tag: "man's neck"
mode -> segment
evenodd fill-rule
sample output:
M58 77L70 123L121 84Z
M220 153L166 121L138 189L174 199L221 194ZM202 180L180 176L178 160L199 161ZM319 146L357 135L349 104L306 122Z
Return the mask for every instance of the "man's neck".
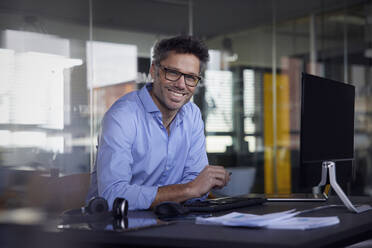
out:
M161 111L162 113L162 119L164 127L167 129L168 133L169 133L170 128L169 130L170 125L174 119L178 111Z
M169 133L170 128L169 130L170 125L178 112L178 110L170 110L163 106L156 98L151 89L150 94L154 102L157 106L162 114L162 121L165 128L167 129L168 133Z

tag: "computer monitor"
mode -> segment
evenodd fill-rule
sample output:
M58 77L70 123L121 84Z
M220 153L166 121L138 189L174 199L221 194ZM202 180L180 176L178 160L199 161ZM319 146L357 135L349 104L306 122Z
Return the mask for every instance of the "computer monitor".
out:
M344 185L351 181L352 169L354 154L354 109L355 89L353 85L343 83L307 74L303 74L302 78L301 111L300 153L300 174L301 176L300 185L302 189L307 191L312 187L319 182L321 174L321 167L323 161L329 160L337 162L337 176L338 182Z
M318 187L332 187L340 198L349 209L354 212L360 212L368 210L366 206L356 207L351 203L338 184L336 178L336 166L338 163L351 162L354 160L354 117L355 87L352 85L303 73L302 78L301 111L300 154L300 161L301 165L309 164L322 165L321 179Z

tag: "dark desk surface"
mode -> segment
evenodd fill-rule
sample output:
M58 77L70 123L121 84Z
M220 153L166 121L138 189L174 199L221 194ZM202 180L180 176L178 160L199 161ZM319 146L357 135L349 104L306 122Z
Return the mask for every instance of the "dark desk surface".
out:
M124 232L81 230L57 231L44 227L0 224L0 246L15 247L29 247L31 243L36 247L110 247L114 246L137 247L261 247L340 247L361 241L372 237L372 211L359 214L351 213L344 207L324 209L301 216L336 216L340 217L340 223L334 226L304 231L298 230L279 230L201 225L197 225L192 221L183 221L167 225ZM262 214L287 210L294 208L300 210L312 208L324 203L269 202L261 206L255 206L238 210L236 211L257 214ZM352 197L353 203L365 203L372 204L372 198L360 197ZM154 215L147 211L142 213L145 218L151 219ZM326 204L341 204L337 199L332 199Z

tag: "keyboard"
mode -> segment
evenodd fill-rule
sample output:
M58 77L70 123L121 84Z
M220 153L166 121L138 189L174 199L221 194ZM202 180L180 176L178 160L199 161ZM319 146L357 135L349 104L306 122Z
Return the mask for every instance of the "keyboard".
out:
M263 204L266 200L265 198L259 197L222 197L224 198L208 199L204 201L197 201L186 203L183 206L189 210L191 212L210 212L225 211L234 209L239 208Z

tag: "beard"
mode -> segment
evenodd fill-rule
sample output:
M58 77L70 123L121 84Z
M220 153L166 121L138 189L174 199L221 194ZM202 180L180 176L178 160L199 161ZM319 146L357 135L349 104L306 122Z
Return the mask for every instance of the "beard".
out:
M180 89L174 86L172 82L170 83L166 83L162 82L158 79L159 80L154 80L153 87L150 93L155 103L158 107L161 112L166 111L170 111L172 112L177 111L184 105L188 103L191 99L193 92L191 92L186 89Z

